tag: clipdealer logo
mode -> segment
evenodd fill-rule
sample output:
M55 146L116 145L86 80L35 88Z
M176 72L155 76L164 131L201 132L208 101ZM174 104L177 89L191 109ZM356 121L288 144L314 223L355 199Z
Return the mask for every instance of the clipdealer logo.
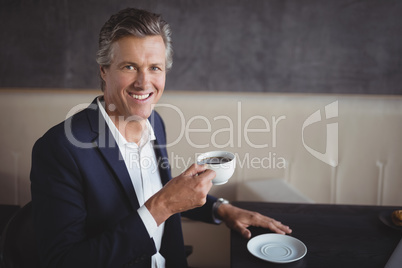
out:
M167 148L175 146L184 139L188 144L197 149L201 149L210 146L217 148L236 147L241 147L243 138L248 146L255 149L261 149L270 147L275 148L278 146L277 141L277 133L282 121L286 121L287 117L285 115L268 118L261 115L253 115L243 122L242 111L242 104L238 101L236 118L222 115L216 116L211 120L204 116L200 115L194 116L187 120L186 119L183 112L180 108L170 104L157 104L156 106L170 109L179 124L179 132L175 138L170 142L163 146ZM319 160L333 167L338 167L338 124L333 119L338 117L338 101L335 101L325 106L324 112L325 116L322 116L320 109L311 114L303 123L301 131L301 138L304 148L312 155ZM71 125L72 115L85 108L96 109L96 105L92 104L79 104L72 108L66 116L65 126L65 133L69 141L74 145L81 148L87 148L111 146L116 146L111 135L108 139L112 140L106 141L104 134L99 139L99 145L92 142L83 142L76 139L73 135ZM305 140L305 130L314 124L330 120L326 125L326 145L325 152L323 153L310 147ZM261 159L249 156L249 154L244 155L242 166L250 163L253 167L257 166L266 167L268 162L270 168L285 168L285 159L275 153L269 152L268 156ZM252 135L253 133L270 134L272 138L270 146L266 140L257 144L250 139L249 134ZM201 144L195 143L190 135L195 132L209 136L209 142ZM216 136L227 133L227 140L221 144L217 142ZM261 128L252 128L250 122L258 121L263 124ZM201 128L193 127L193 123L199 123L203 122L206 128ZM219 127L213 131L212 125L219 120ZM99 122L102 123L101 129L105 128L105 121L99 118ZM193 159L186 161L182 160L183 164L188 163ZM132 117L124 120L134 120ZM226 122L227 127L221 127ZM234 138L237 137L237 144ZM174 154L172 159L175 159Z
M325 106L325 119L322 119L320 110L316 111L307 118L304 122L302 128L302 139L303 145L308 152L315 157L325 163L333 167L338 167L338 123L326 123L326 148L324 153L319 152L310 147L305 143L305 139L304 132L305 128L311 125L319 122L323 120L327 120L338 117L338 101L335 101Z

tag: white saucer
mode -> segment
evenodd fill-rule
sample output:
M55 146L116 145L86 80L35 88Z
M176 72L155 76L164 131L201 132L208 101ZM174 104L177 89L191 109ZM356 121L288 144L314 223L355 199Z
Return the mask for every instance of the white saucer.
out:
M297 239L293 237L285 235L277 234L264 234L255 237L250 240L247 245L249 252L255 256L263 260L275 263L287 263L299 260L305 256L307 252L307 248L304 243Z

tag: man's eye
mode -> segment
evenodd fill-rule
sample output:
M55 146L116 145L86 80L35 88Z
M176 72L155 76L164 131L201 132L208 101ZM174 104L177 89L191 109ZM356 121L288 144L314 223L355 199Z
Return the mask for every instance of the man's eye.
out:
M135 69L132 65L128 65L124 67L126 70L135 70Z
M161 69L158 67L154 67L156 66L152 67L151 68L152 71L157 71Z

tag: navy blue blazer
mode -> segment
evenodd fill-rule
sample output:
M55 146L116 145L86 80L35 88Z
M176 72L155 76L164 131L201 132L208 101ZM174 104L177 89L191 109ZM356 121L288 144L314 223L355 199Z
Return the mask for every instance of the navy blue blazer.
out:
M89 107L51 129L35 143L32 154L31 187L34 221L39 253L43 267L71 268L132 267L150 267L151 256L156 253L156 248L137 212L139 205L132 183L118 147L99 109L95 99ZM160 253L165 257L167 266L176 268L187 267L182 234L180 214L172 215L166 222ZM165 127L161 117L154 111L149 119L153 126L156 138L155 147L162 183L166 184L172 177L165 146L166 142ZM208 195L207 202L203 207L182 213L185 217L212 223L212 206L216 198Z

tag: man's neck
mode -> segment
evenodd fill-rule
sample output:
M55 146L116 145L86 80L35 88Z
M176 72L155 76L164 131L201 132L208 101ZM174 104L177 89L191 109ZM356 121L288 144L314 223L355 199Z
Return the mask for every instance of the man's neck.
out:
M114 116L113 114L109 114L109 112L108 111L109 116L116 127L121 134L126 140L128 142L136 143L139 144L144 131L146 128L146 120L136 121L123 118L123 116Z

